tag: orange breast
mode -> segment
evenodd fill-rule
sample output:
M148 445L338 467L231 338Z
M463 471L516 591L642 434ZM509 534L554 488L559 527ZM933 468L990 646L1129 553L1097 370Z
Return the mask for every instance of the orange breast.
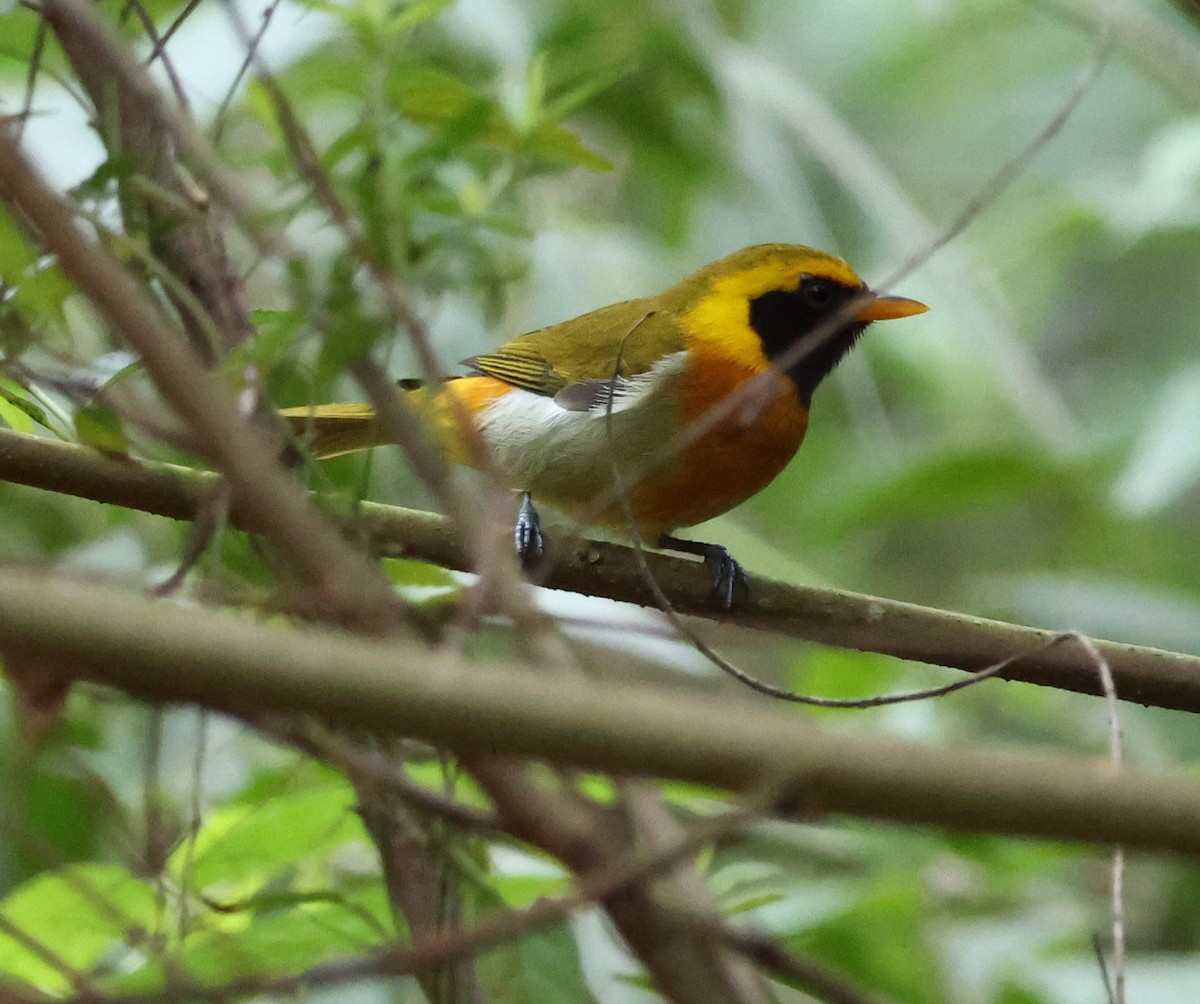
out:
M642 538L651 545L664 533L700 523L728 511L765 487L790 461L804 438L808 416L789 378L774 375L728 415L677 454L663 460L632 487L628 496ZM618 423L637 422L636 431L625 425L627 450L616 458L632 479L644 472L644 464L691 422L702 419L714 404L736 391L759 372L716 348L701 343L691 348L686 366L656 402L615 417ZM629 520L617 501L597 513L596 500L613 497L610 454L602 432L604 419L580 416L576 421L594 433L566 468L564 459L553 455L540 437L526 429L523 449L537 455L515 457L514 483L532 492L536 502L545 502L575 518L626 532ZM435 416L444 444L455 462L473 462L456 431L460 416L481 414L514 390L510 385L491 377L474 376L448 382L435 403ZM520 467L530 468L522 478Z
M733 508L769 484L789 462L803 441L809 415L788 378L779 374L766 379L761 389L672 459L666 461L630 496L643 537L651 543L659 534L705 521ZM679 414L683 424L700 419L717 403L756 375L755 371L730 360L727 355L695 345L679 386Z

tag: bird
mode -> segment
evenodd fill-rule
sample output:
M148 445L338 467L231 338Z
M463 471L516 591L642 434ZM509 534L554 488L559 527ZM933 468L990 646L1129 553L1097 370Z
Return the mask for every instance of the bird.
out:
M918 300L874 292L842 258L799 244L771 243L746 247L699 269L657 295L622 301L516 337L496 349L461 361L466 373L431 386L405 379L398 385L454 462L475 466L471 441L477 433L521 497L513 529L517 557L527 569L541 559L545 545L537 506L544 504L586 524L639 538L643 544L701 557L710 575L712 601L728 611L748 584L748 576L724 546L674 536L676 530L697 525L726 512L766 487L793 458L805 437L814 393L871 323L922 314L930 308ZM324 458L386 444L391 440L369 404L302 405L281 412L315 457ZM675 450L670 443L698 420L706 425ZM741 387L745 400L705 416ZM463 434L462 421L473 423L473 434Z

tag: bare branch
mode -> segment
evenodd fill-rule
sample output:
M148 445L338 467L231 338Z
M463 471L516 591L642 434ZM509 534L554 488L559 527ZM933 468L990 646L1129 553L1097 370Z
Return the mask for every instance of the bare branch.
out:
M788 584L756 576L752 594L728 615L707 605L708 581L701 568L687 559L649 552L644 556L655 578L677 611L827 644L896 656L974 673L1003 663L999 678L1095 695L1102 693L1093 662L1076 646L1053 644L1058 633L846 591ZM194 519L215 476L173 465L115 461L86 448L0 429L0 479L183 520ZM1110 666L1122 701L1200 713L1200 657L1101 640L1095 644ZM453 569L471 570L469 555L444 518L432 513L364 502L348 532L371 541L381 553L430 561ZM656 605L631 549L614 543L584 540L561 556L546 586L649 606ZM235 505L229 516L232 526L257 533L270 526L270 511Z
M103 682L156 701L184 701L238 712L276 710L310 713L386 734L402 734L469 754L524 755L611 773L670 777L746 793L773 779L794 796L786 814L846 813L870 818L1200 854L1200 783L1181 773L1116 772L1109 763L1036 751L978 747L943 752L896 740L828 737L777 705L743 705L731 716L727 697L700 696L492 665L484 672L429 673L427 649L401 639L359 639L328 631L260 626L218 613L182 608L117 591L13 570L0 573L0 652L35 666L67 667L80 678Z

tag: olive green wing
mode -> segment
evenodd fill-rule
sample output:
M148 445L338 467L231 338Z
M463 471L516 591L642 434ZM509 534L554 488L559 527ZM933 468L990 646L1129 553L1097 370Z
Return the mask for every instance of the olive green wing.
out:
M658 309L655 299L641 299L622 302L515 338L498 349L463 361L474 373L491 376L513 386L554 399L567 410L588 410L614 378L625 381L648 372L656 363L685 347L682 331L670 314Z

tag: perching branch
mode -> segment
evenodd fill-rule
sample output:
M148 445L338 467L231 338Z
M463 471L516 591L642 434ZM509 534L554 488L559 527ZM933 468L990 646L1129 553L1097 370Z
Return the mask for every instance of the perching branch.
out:
M673 556L646 554L656 578L679 611L829 644L974 671L1026 651L1033 653L998 674L1002 678L1090 694L1101 694L1093 661L1076 645L1045 647L1054 632L837 590L788 584L755 576L751 593L731 614L721 614L707 605L707 579L693 562ZM0 429L0 479L182 520L192 519L201 506L214 476L174 465L114 461L92 450ZM1126 701L1200 713L1200 657L1137 646L1099 641L1098 648L1111 667L1118 695ZM366 502L349 531L368 537L382 553L421 559L462 570L469 569L468 555L443 519L435 514ZM550 587L651 606L655 604L630 548L607 542L582 541L566 555L553 555L554 569L545 584ZM236 505L231 514L232 525L254 533L264 529L255 513Z
M739 792L759 791L764 783L784 792L780 813L806 818L828 812L961 829L1057 838L1200 855L1200 782L1182 774L1116 770L1106 761L982 745L939 752L910 742L825 735L779 707L745 704L730 715L728 700L494 665L430 673L427 648L403 639L360 639L328 631L261 626L224 614L179 606L29 572L0 572L0 655L36 674L39 667L114 686L154 701L183 701L244 714L275 710L314 714L348 726L415 737L464 754L532 757L615 774L669 777Z

